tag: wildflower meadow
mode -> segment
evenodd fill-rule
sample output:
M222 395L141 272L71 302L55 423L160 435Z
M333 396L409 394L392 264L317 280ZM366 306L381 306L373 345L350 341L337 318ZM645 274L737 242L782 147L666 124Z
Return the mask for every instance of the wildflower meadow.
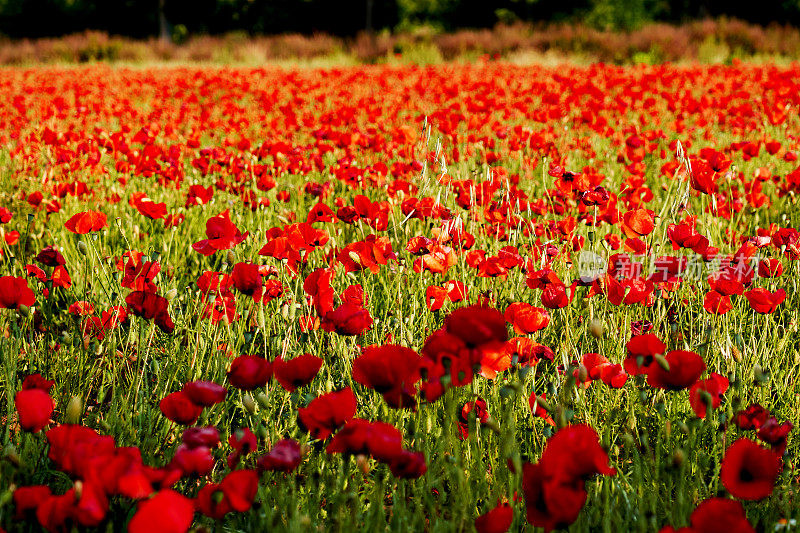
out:
M795 531L799 526L800 326L799 322L800 64L520 66L499 60L422 66L388 64L316 68L97 65L1 69L0 76L0 528L9 531L129 531L133 533L204 531L567 531L721 533Z

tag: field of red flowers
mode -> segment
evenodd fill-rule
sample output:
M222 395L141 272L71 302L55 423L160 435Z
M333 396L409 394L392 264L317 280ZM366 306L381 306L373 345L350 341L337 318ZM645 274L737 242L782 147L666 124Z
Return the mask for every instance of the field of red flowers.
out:
M0 526L6 530L172 532L197 531L511 531L527 530L707 532L792 531L800 518L797 425L800 421L798 282L800 165L800 66L521 67L486 63L429 67L359 67L324 70L93 67L2 71L0 81L0 324L2 451L0 459Z

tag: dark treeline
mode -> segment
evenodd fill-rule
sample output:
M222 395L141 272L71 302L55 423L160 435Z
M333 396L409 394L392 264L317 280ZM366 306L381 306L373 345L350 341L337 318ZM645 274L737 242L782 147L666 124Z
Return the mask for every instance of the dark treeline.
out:
M437 30L490 27L500 22L554 22L579 21L603 29L632 29L648 21L683 22L697 18L726 16L760 24L774 23L800 25L800 0L765 0L756 6L751 3L726 0L0 0L0 33L12 38L60 36L89 29L133 37L163 36L178 39L187 34L217 34L240 31L255 35L294 32L308 34L319 32L342 36L351 36L366 30L406 30L425 24Z

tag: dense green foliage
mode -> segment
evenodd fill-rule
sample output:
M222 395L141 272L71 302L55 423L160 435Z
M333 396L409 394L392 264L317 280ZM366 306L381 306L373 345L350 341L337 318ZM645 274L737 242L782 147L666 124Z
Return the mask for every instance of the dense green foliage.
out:
M269 34L291 32L309 33L322 32L338 35L353 35L366 29L405 29L422 24L445 30L467 27L490 27L499 22L521 21L584 21L599 28L628 29L635 28L648 21L680 22L701 17L729 16L760 24L777 23L800 24L800 2L796 0L771 0L754 9L750 4L707 0L339 0L78 0L0 0L0 33L14 38L64 35L88 29L102 30L114 34L142 37L158 35L161 30L159 12L162 5L165 18L164 33L179 38L186 33L220 33L240 31L256 34Z

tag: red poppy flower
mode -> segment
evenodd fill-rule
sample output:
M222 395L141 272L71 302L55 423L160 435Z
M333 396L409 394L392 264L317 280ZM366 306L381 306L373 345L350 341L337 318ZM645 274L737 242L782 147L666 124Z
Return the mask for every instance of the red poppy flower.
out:
M205 447L212 448L217 446L220 443L219 432L216 427L210 426L205 427L191 427L186 429L182 434L182 442L190 448Z
M539 463L547 465L547 471L549 475L561 480L573 480L584 479L597 474L614 476L617 470L608 465L609 459L607 453L600 445L598 435L592 427L584 424L576 424L561 429L552 437L548 441Z
M355 381L382 394L388 405L395 408L410 407L415 405L414 398L416 394L415 384L420 380L420 369L422 365L422 359L414 350L396 345L386 345L382 346L372 346L365 349L362 355L354 360L352 366L352 376Z
M427 466L424 453L402 450L390 460L389 464L392 474L396 477L406 479L416 479L424 475L427 470Z
M538 464L525 464L523 468L523 489L525 496L528 520L532 525L543 528L547 531L561 527L565 527L575 521L587 498L583 482L590 476L598 474L607 475L616 475L616 470L608 466L608 456L601 446L596 432L591 427L584 425L576 425L560 429L548 442Z
M786 298L786 293L784 289L779 289L773 293L763 288L758 288L745 292L744 295L753 310L762 314L769 314L774 312L780 304L784 302Z
M249 234L250 231L243 233L231 222L228 210L225 210L222 214L209 218L206 223L206 235L208 238L197 242L192 245L192 249L205 256L209 256L219 250L225 250L229 249L245 240Z
M362 334L372 327L373 320L368 310L351 304L343 303L333 310L326 313L321 324L322 329L345 336L356 336Z
M729 382L727 378L717 373L712 373L710 378L696 382L690 389L690 405L699 418L705 418L708 405L706 400L703 399L704 393L708 395L711 403L711 407L715 409L719 407L723 395L728 388Z
M715 290L712 290L705 294L703 302L703 307L708 313L719 315L723 315L733 309L733 307L730 296L722 294Z
M773 278L780 277L784 271L783 265L779 259L771 258L769 259L765 259L759 262L758 267L758 276L764 278Z
M113 436L101 436L95 431L88 427L68 424L61 424L47 431L46 435L50 448L48 454L49 459L61 470L77 477L86 477L86 467L92 458L107 453L112 453L115 448Z
M18 420L21 428L26 431L35 433L41 430L48 424L55 407L55 403L46 391L36 388L30 388L19 391L15 397L15 405L18 415Z
M22 387L23 390L34 389L39 389L46 392L50 391L55 383L55 380L48 380L44 378L41 374L36 373L28 376L23 380Z
M178 446L172 460L169 465L169 468L179 470L183 476L204 476L211 472L215 464L215 460L209 447L205 446L200 446L192 447L185 443Z
M232 269L231 280L236 289L244 294L252 297L258 303L261 299L263 284L263 280L258 265L247 263L236 263Z
M19 487L14 491L13 498L15 510L14 520L23 520L31 511L35 512L39 505L44 501L51 497L52 493L49 487L42 485Z
M106 214L93 211L88 211L75 214L65 223L65 227L70 231L77 234L86 234L95 231L99 231L108 226Z
M481 348L491 346L495 346L499 343L503 343L507 340L508 335L503 315L496 310L486 306L474 305L455 310L445 319L444 329L447 333L456 337L463 341L468 348Z
M0 279L0 308L18 309L20 305L31 306L35 303L35 296L32 290L28 286L27 280L21 277L7 276L2 276Z
M626 236L630 238L634 238L647 235L651 233L655 226L654 220L655 214L653 211L645 209L635 209L626 213L622 216L621 227Z
M59 531L66 530L68 521L74 518L76 514L76 502L78 498L73 487L62 495L52 495L41 501L36 509L37 519L42 527L47 531Z
M130 202L132 206L136 208L139 213L151 219L161 219L165 217L167 213L167 208L165 203L157 203L141 193L135 193Z
M751 526L746 517L745 512L740 502L724 498L710 498L699 504L690 517L691 533L717 533L721 532L732 533L755 533L755 529Z
M208 407L223 402L227 394L227 390L222 386L210 381L195 381L184 384L182 390L191 402L199 406Z
M516 333L521 335L533 333L547 327L550 321L549 313L544 309L521 302L516 302L508 306L504 314L505 320L512 324Z
M218 484L206 484L198 493L196 502L199 511L212 518L220 520L229 512L245 512L251 508L258 489L258 474L252 470L238 470L230 473Z
M534 526L544 528L547 532L570 525L576 520L587 498L587 494L581 487L577 487L549 482L543 463L537 464L525 463L523 467L523 478L522 483L525 500L527 521Z
M357 406L356 399L350 387L322 395L311 401L307 407L298 409L298 420L301 426L310 433L313 438L323 440L327 438L335 431L355 416Z
M274 376L284 389L291 392L302 386L309 384L317 374L323 363L322 359L310 354L304 354L286 361L280 355L273 363L273 370Z
M752 404L746 409L738 412L735 417L735 422L738 427L743 430L747 430L758 429L769 417L769 411L767 410L759 404Z
M259 471L271 471L292 472L299 466L302 460L301 447L297 441L290 439L284 439L275 443L270 452L258 459L258 465Z
M666 346L655 334L634 335L628 342L626 346L627 356L623 364L625 369L628 374L635 375L646 373L653 361L653 356L663 354L666 350Z
M175 533L185 533L191 526L195 509L193 501L170 489L163 489L151 498L140 503L136 512L128 525L128 533L152 533L156 531Z
M763 448L751 440L743 438L738 440L728 448L722 461L720 472L720 478L723 485L734 497L749 500L760 500L769 496L772 492L778 475L780 471L780 459L771 451Z
M176 423L184 425L194 424L202 412L202 406L193 403L188 394L183 391L177 391L168 395L161 400L159 406L164 416Z
M135 291L126 296L126 302L133 314L148 320L153 319L156 325L165 333L171 333L174 329L174 324L169 314L168 309L169 301L163 297L149 292Z
M48 246L43 248L36 257L36 261L46 266L55 267L61 265L65 265L65 260L62 254L57 249L52 246Z
M384 422L371 422L363 419L355 418L346 423L344 427L337 432L326 447L326 453L341 453L349 455L370 455L379 461L388 462L402 451L402 436L397 428Z
M475 520L475 528L478 533L505 533L510 527L513 520L513 508L507 503L498 504L496 507L484 514L479 516Z
M650 365L647 372L647 379L648 383L651 387L672 390L682 390L694 384L706 368L705 364L700 355L690 351L677 350L669 352L664 357L670 369L666 370L657 364Z
M255 355L241 355L233 361L227 375L231 385L242 390L248 391L265 386L268 381L272 378L273 372L272 364L263 358Z
M769 417L760 427L757 432L757 437L763 442L767 443L772 447L772 451L780 458L785 451L787 444L787 439L789 434L793 428L793 424L790 422L779 423L774 417Z

